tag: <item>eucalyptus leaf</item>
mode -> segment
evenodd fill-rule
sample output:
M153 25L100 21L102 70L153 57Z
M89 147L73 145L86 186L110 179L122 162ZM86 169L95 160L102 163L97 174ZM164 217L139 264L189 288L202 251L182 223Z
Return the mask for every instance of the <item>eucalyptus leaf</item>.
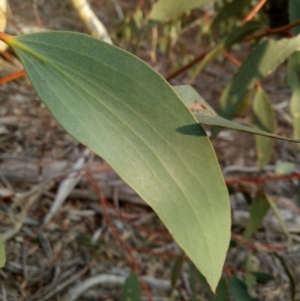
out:
M154 70L138 58L114 46L82 34L66 32L44 32L16 37L1 36L15 51L20 58L28 76L39 96L60 124L76 139L107 161L115 170L156 212L180 246L206 277L214 291L220 278L230 238L230 210L228 193L212 146L204 131L168 83ZM188 135L184 135L176 129L189 124Z
M225 88L222 94L219 107L217 111L219 115L225 118L230 119L236 116L240 103L243 101L249 90L251 90L258 81L264 77L270 74L290 56L295 51L300 48L300 35L296 36L297 37L286 39L281 39L278 41L271 39L267 39L257 46L257 47L243 63L238 72Z
M176 92L180 97L185 104L195 116L199 123L202 124L216 126L249 133L288 141L300 143L300 140L293 139L284 137L263 131L258 129L245 126L239 124L226 119L218 115L216 111L206 102L192 86L188 85L184 85L180 86L175 86L173 87ZM177 130L183 133L189 134L188 130L192 127L190 126L183 126Z
M275 115L272 106L271 102L267 94L263 90L263 89L259 87L256 90L253 103L253 114L254 112L253 120L254 126L258 129L271 133L275 132L276 122ZM258 167L262 170L267 164L270 160L273 148L273 139L267 137L257 136L255 137L256 143L256 147L258 163Z

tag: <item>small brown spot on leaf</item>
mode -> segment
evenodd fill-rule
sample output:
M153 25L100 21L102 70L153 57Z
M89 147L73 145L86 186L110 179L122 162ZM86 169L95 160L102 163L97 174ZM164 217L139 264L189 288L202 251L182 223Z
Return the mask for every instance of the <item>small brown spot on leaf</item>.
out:
M193 104L189 106L190 111L196 114L201 114L209 116L215 116L215 114L210 110L209 109L206 105L202 104L201 104L195 100Z

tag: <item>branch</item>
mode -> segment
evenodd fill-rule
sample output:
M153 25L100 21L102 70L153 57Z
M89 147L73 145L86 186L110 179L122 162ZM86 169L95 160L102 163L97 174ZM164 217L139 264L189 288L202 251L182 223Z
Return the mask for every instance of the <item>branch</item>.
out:
M71 0L72 3L79 16L83 22L85 26L89 31L93 37L95 37L101 39L106 42L112 44L112 41L105 27L102 22L98 19L96 15L91 8L87 0Z
M251 20L265 4L268 1L266 0L260 0L258 3L253 9L246 17L242 22L242 26L243 25L247 22Z

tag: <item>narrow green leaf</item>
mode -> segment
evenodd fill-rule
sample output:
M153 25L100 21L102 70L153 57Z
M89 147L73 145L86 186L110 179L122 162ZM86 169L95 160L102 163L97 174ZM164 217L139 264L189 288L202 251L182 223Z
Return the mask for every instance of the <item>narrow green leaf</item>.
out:
M292 301L296 300L295 299L296 293L296 281L295 276L292 270L286 262L284 258L281 256L275 253L274 255L279 259L285 271L285 272L289 279L290 283L290 288Z
M252 109L253 101L254 94L256 93L256 89L255 87L248 91L248 92L242 102L241 102L237 111L237 116L245 116L250 109Z
M258 194L253 200L251 207L249 220L247 224L246 228L243 234L244 238L249 238L260 228L264 218L270 207L269 203L264 193L259 192Z
M245 264L245 268L247 272L245 275L245 278L244 283L246 284L248 293L251 297L252 292L257 281L256 276L252 273L250 272L255 272L258 270L259 266L259 262L257 258L252 252L248 252L247 257Z
M142 293L141 286L138 277L134 271L133 271L126 280L122 290L120 301L141 301Z
M219 12L217 16L214 20L212 26L213 27L215 27L220 24L219 23L223 22L232 17L236 17L247 8L250 6L251 2L251 0L234 0L230 2L226 2L222 9Z
M185 85L181 86L177 86L173 87L176 92L180 97L185 104L191 111L199 122L201 124L216 126L249 133L268 137L300 143L300 140L291 139L273 134L257 129L241 125L226 119L218 115L208 103L204 100L194 88L189 85ZM185 126L178 129L181 133L187 133L189 126Z
M281 39L277 41L270 39L266 40L259 45L243 63L239 70L230 83L226 87L221 97L219 109L217 111L223 118L231 119L235 116L240 104L244 99L249 90L253 88L258 81L271 73L280 65L295 51L300 47L300 35L296 37L288 39Z
M249 295L247 291L247 287L244 282L240 280L236 277L231 277L229 280L229 290L232 297L233 301L259 301L259 299L255 298L253 298Z
M235 29L232 33L228 35L225 39L210 51L201 62L194 73L191 80L192 82L204 68L213 60L224 51L229 48L236 43L240 42L242 40L251 33L261 28L262 24L259 22L253 21L249 21L244 25Z
M289 14L289 20L291 24L293 22L300 19L300 0L288 0L289 2L288 6ZM300 32L300 25L299 25L292 28L291 27L291 31L294 35L298 35Z
M82 34L63 32L45 32L3 39L16 51L22 62L29 78L41 99L61 125L74 137L108 162L115 170L156 212L180 246L206 277L213 289L217 286L221 273L230 239L230 210L228 193L212 146L205 133L171 87L162 77L146 64L134 56L114 46ZM189 124L188 136L181 134L177 129Z
M150 13L149 18L155 21L164 22L175 17L176 17L185 12L204 5L208 3L212 3L218 1L216 0L190 0L186 1L170 0L158 0L154 5Z
M175 262L174 266L172 267L171 278L171 295L170 299L171 301L174 297L174 293L178 280L180 277L182 269L185 259L185 255L183 252L182 254Z
M275 131L276 124L275 119L275 115L268 95L264 92L262 88L258 88L256 91L253 104L253 114L254 112L253 120L255 127L260 130L272 133ZM258 161L258 165L261 170L265 167L270 160L272 154L273 146L273 139L266 137L256 136L256 148Z
M288 82L291 87L292 91L292 95L290 103L290 110L293 122L293 126L294 136L295 139L300 139L300 100L299 102L300 96L300 78L299 80L300 72L300 52L298 51L297 51L290 56L288 60L288 68L287 72L288 76ZM300 151L300 147L298 144L298 148Z
M292 240L291 236L279 211L277 206L271 197L266 195L267 200L275 215L281 228L283 232L286 236L288 241L288 244L291 244Z
M0 236L0 268L4 267L6 260L5 250L4 245L1 234Z

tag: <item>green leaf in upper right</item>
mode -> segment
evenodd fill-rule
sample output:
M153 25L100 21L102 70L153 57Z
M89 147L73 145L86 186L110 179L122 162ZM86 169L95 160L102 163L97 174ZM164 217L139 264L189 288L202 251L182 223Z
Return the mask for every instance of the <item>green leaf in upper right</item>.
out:
M249 91L254 87L256 83L273 72L279 66L295 51L300 48L300 35L293 38L288 38L277 41L269 38L260 43L250 55L243 63L234 77L228 84L224 90L221 97L218 110L217 110L218 114L227 119L231 119L235 117L238 111L240 105Z

